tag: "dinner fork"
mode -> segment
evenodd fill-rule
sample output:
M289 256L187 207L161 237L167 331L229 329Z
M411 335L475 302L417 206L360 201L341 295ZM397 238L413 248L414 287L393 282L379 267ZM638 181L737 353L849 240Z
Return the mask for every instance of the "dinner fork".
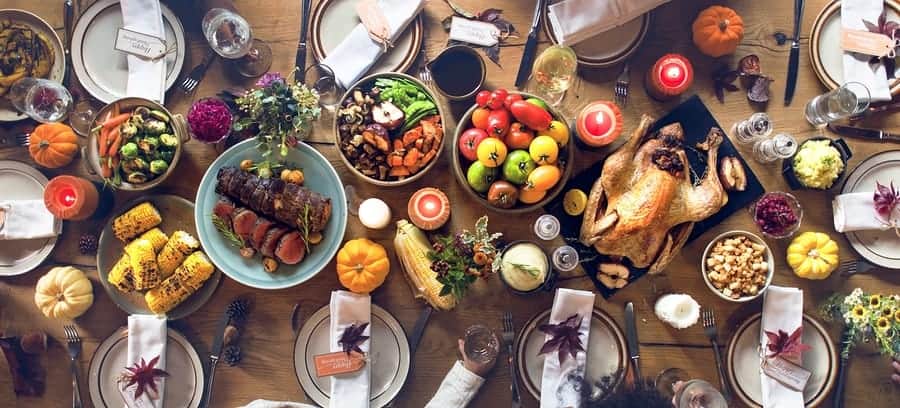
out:
M67 342L67 346L71 361L71 370L73 378L72 387L73 385L73 408L82 408L83 404L81 399L79 385L78 358L81 352L82 341L77 332L75 327L71 325L65 325L64 330Z
M200 64L193 68L185 79L180 83L180 88L184 93L188 94L193 92L202 80L209 66L213 60L216 54L214 50L210 49L204 57Z
M432 75L430 71L427 67L423 66L420 70L418 75L420 80L426 85L429 89L433 87L433 79Z
M630 84L630 68L628 63L626 62L623 69L617 78L615 83L614 90L616 102L623 106L627 104L629 84Z
M514 348L515 334L511 312L504 312L502 319L503 328L502 337L507 346L507 360L510 372L512 403L512 408L520 408L521 404L520 395L517 382L517 376L516 367L513 360L514 352Z
M0 135L0 147L28 147L29 143L29 133L17 133L13 135Z
M878 267L864 260L845 260L840 263L839 270L840 275L845 277L850 276L856 274L867 274Z
M710 341L714 352L716 364L718 370L721 390L724 397L729 402L731 399L730 391L727 384L725 373L717 340L717 329L714 311L710 309L704 309L702 312L702 326L703 324L705 334Z

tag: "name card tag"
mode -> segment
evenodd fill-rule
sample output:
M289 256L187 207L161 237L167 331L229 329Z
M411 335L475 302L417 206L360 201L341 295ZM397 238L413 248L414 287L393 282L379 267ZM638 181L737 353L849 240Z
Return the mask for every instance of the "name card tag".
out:
M317 377L323 377L354 372L362 369L366 363L366 359L364 355L352 350L349 356L346 352L338 351L314 356L314 362Z
M840 46L845 51L880 57L890 56L894 53L894 49L897 45L897 41L888 36L882 34L856 30L842 30Z
M149 60L156 60L164 56L167 48L164 40L150 35L123 28L118 29L114 49Z
M451 40L455 40L482 46L489 47L499 43L500 29L490 23L470 20L454 16L452 18L450 32L449 36Z
M807 382L812 374L801 366L780 357L774 358L765 358L762 364L762 368L764 373L787 387L800 392L804 390Z

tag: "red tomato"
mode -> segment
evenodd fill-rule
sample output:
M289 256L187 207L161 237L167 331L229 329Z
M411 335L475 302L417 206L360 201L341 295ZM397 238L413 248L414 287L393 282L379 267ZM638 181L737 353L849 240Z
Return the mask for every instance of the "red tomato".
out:
M489 126L488 122L488 118L491 112L488 108L476 108L473 112L471 119L472 123L476 128L481 129L487 131Z
M497 110L493 110L488 117L488 132L490 136L502 139L508 132L510 125L510 115L508 111L502 108Z
M487 104L491 96L491 92L486 90L485 90L478 92L475 99L476 103L479 107L483 107L487 106Z
M459 138L458 147L463 156L470 161L474 161L477 160L477 147L484 139L488 138L488 134L484 130L476 128L470 128L463 132Z
M523 100L523 98L521 94L515 93L517 94L509 94L504 100L504 106L508 109L510 108L511 104L515 102L516 101Z
M526 128L520 122L514 122L510 127L510 129L505 139L505 142L510 150L521 149L528 149L534 137L534 133Z
M492 92L488 101L487 105L491 110L498 109L502 109L505 100L509 93L504 89L500 88Z
M552 116L544 109L536 105L523 101L516 101L511 104L510 111L515 119L530 128L539 132L548 129L552 120Z

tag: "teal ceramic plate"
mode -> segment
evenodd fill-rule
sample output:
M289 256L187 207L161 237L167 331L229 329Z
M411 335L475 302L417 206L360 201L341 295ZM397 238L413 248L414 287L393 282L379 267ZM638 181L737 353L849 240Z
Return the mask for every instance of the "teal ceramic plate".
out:
M323 233L323 239L321 243L312 247L310 252L303 261L296 265L281 265L274 274L264 271L260 255L247 259L240 256L238 249L231 245L216 229L210 220L213 208L219 197L215 190L218 170L226 166L238 166L243 159L261 160L255 140L251 139L235 145L217 158L207 170L200 184L195 204L195 221L199 238L210 259L223 273L242 284L259 289L280 289L294 286L310 279L323 270L337 252L342 241L347 221L347 205L342 183L336 171L323 155L305 143L301 143L291 150L285 161L304 170L305 186L331 199L332 215Z

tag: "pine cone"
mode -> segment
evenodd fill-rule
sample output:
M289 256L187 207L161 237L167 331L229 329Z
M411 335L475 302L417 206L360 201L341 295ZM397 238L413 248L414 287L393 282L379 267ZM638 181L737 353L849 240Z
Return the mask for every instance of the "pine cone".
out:
M98 247L98 239L96 235L90 234L81 234L79 241L79 252L84 255L91 255L96 254Z
M240 347L236 345L232 345L225 348L223 352L223 360L230 366L234 366L238 364L241 360L242 356Z
M232 301L228 306L226 312L230 319L235 320L243 320L249 312L249 310L251 305L249 299L243 298L239 298Z

